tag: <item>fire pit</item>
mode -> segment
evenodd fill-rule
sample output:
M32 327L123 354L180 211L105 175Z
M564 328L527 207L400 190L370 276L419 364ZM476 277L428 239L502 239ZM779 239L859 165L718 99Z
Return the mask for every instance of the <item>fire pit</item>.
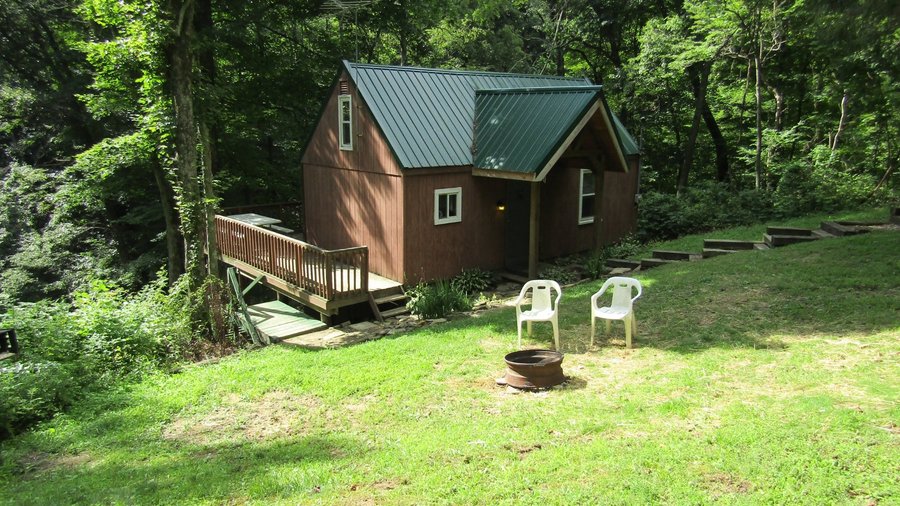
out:
M514 352L506 355L505 360L508 368L504 379L505 383L516 388L525 389L545 388L560 384L565 381L561 365L564 356L556 351L541 349L533 349Z

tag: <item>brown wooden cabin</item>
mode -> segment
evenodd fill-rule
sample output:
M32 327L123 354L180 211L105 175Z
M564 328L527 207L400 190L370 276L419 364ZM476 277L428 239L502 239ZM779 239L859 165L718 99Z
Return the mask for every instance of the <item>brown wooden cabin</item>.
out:
M606 104L601 88L584 79L547 76L370 65L344 61L318 124L302 155L306 241L327 250L368 246L368 270L400 283L449 278L470 267L536 274L537 260L585 251L594 246L594 170L604 178L600 217L603 243L614 242L635 229L639 158L638 146Z

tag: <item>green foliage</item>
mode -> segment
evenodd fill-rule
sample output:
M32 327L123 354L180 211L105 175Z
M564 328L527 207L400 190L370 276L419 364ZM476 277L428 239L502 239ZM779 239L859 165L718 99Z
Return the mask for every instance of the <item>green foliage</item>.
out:
M578 271L567 265L551 265L542 269L539 274L539 279L547 279L556 281L562 285L573 283L581 279Z
M407 306L413 314L425 318L442 318L455 311L466 311L472 309L472 302L464 291L445 281L441 281L430 284L420 283L408 291L409 300Z
M471 295L486 290L493 284L493 273L477 268L465 269L458 275L451 280L450 286L464 293Z
M164 282L161 278L132 296L119 288L104 281L93 281L85 291L77 292L71 305L58 301L19 304L0 318L2 326L17 329L21 348L19 365L0 370L0 390L10 393L0 399L0 424L8 433L62 410L91 390L105 388L125 378L136 377L170 364L182 357L196 336L185 310L187 299L183 287L179 285L169 295L165 291Z
M734 191L723 185L709 183L688 189L681 197L666 193L649 192L643 195L639 206L638 229L637 237L643 242L673 238L692 233L764 221L780 215L775 208L769 192L753 190Z

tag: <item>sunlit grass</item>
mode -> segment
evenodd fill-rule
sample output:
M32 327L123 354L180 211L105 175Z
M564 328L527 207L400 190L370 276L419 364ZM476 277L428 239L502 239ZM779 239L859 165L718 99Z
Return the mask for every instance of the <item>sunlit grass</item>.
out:
M506 308L343 349L312 352L278 346L238 354L213 365L188 367L182 374L158 377L104 396L1 447L0 504L120 503L417 504L776 503L890 503L898 501L900 365L900 233L876 233L664 266L639 275L646 290L637 307L639 330L633 350L625 350L621 324L589 350L588 301L598 282L566 288L561 310L562 344L569 384L546 392L515 394L492 381L503 373L502 356L516 347L514 312ZM529 346L551 346L550 326L537 324Z

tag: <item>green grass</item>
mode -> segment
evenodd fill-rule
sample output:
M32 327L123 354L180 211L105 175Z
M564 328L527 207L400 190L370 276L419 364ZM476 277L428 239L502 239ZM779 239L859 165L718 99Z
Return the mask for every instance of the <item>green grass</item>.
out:
M704 239L720 239L761 241L767 226L778 226L811 228L819 228L822 221L886 221L888 217L888 212L886 208L880 207L871 209L824 214L819 214L782 220L774 220L765 223L716 231L688 235L673 240L650 243L638 253L630 257L634 259L647 258L654 249L664 250L685 251L698 253L702 252Z
M312 352L280 346L238 354L213 365L194 366L177 375L162 375L89 401L79 409L1 445L0 504L159 504L226 503L287 504L627 504L664 503L895 504L899 502L900 370L900 232L875 233L664 266L639 275L646 289L638 304L639 332L633 350L624 350L621 324L589 350L588 299L600 282L567 288L561 311L564 370L573 379L564 387L538 393L512 394L492 381L503 373L502 357L516 345L514 313L509 307L344 349ZM552 340L548 325L537 324L529 345L549 346Z

